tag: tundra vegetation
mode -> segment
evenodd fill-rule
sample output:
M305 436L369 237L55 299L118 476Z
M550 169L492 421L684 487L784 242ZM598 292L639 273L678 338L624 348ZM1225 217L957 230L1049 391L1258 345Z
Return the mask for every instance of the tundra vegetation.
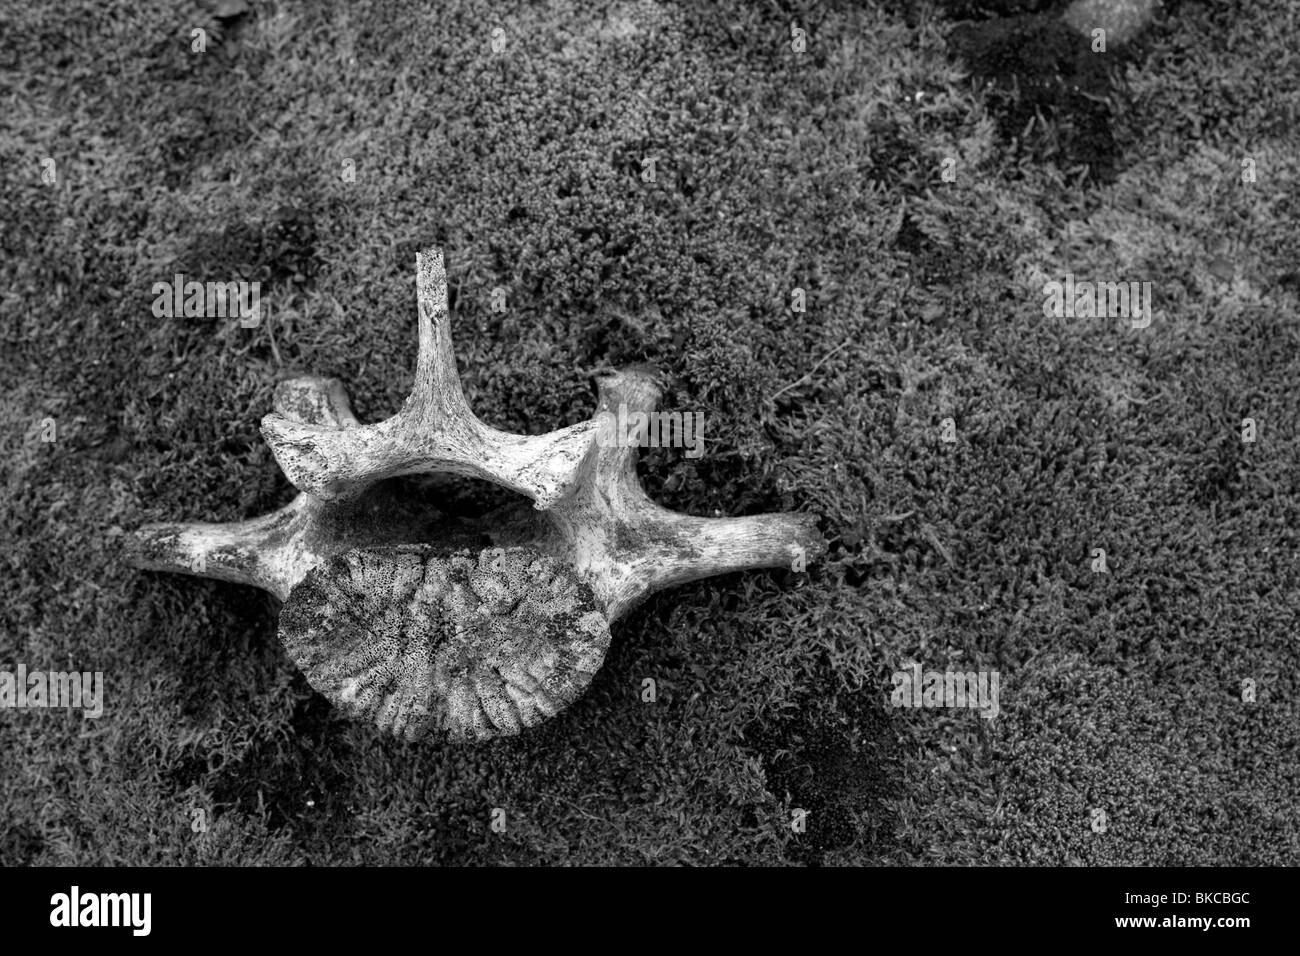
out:
M44 710L0 712L0 863L1043 863L1295 863L1300 589L1300 323L1300 152L1294 28L1271 2L1168 2L1136 37L1102 56L1049 4L655 2L272 0L220 21L202 4L33 0L0 11L0 170L0 567L0 669L104 672L103 717ZM120 560L125 531L159 519L230 522L274 511L294 496L256 428L282 379L310 372L344 380L363 422L392 416L411 385L410 272L416 249L444 248L465 393L480 418L503 430L540 435L588 419L596 370L645 362L674 372L661 408L703 414L709 442L696 460L679 447L640 448L643 486L666 509L712 518L804 509L819 516L829 553L809 568L729 575L662 592L628 614L584 697L534 731L474 748L405 743L334 715L275 641L276 602L233 583L134 571ZM1153 283L1152 324L1044 317L1042 284L1068 276ZM999 712L889 706L890 676L912 662L939 671L1000 673ZM261 321L154 316L152 287L180 273L199 282L260 282ZM509 490L458 479L419 487L440 508L471 519L510 500Z

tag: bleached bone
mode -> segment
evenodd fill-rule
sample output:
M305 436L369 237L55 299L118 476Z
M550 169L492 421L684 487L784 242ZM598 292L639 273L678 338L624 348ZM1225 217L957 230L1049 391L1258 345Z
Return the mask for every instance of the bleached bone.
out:
M336 491L332 500L306 492L272 515L233 524L150 525L135 533L128 558L139 567L190 573L260 586L286 602L280 623L280 641L314 686L340 708L408 738L431 733L472 740L516 733L574 701L604 659L608 635L590 615L612 622L655 591L712 575L753 568L807 566L826 551L813 515L783 514L711 519L678 514L651 502L636 477L637 446L616 441L614 411L653 412L662 392L653 370L641 365L599 375L599 407L592 421L535 439L504 435L478 423L464 404L451 353L440 252L416 257L421 277L421 336L416 388L400 415L376 426L359 425L337 380L308 377L281 383L264 432L299 436L276 453L282 466L300 468L298 486ZM476 522L444 517L401 480L378 482L379 476L437 471L486 477L529 494L541 511L522 503L496 510ZM490 443L498 454L489 474L459 458L473 441ZM429 456L427 449L440 442L450 457Z
M646 495L636 475L638 445L614 440L614 411L623 405L627 416L655 411L662 391L652 368L635 366L600 375L597 417L605 431L592 469L571 495L541 514L530 515L511 505L486 517L486 529L497 544L528 546L571 562L591 588L612 623L653 592L699 579L740 570L795 566L798 559L810 562L825 552L813 515L788 513L729 518L704 518L680 514L661 507Z
M464 397L456 367L448 320L446 276L440 249L417 254L417 291L419 322L419 350L413 390L398 413L384 422L341 430L296 421L279 414L270 414L262 421L262 433L286 476L301 490L325 499L351 498L379 479L424 472L443 472L490 480L531 498L540 510L551 506L573 488L591 450L596 426L588 421L539 436L509 434L486 425L474 416Z
M279 634L287 653L313 686L346 714L372 721L389 733L412 740L436 733L454 740L482 740L516 733L554 715L579 697L603 663L610 641L608 623L589 590L567 563L525 548L444 554L429 546L408 546L350 550L313 569L291 594L281 611Z
M480 547L484 539L459 521L411 500L390 482L371 485L363 496L337 501L325 501L303 493L269 515L235 523L158 523L139 528L128 543L128 561L141 569L184 573L261 587L283 601L308 571L335 555L353 548L388 545L396 541L439 539L451 547ZM309 376L280 382L272 399L277 413L284 420L334 430L359 427L341 382L332 378Z

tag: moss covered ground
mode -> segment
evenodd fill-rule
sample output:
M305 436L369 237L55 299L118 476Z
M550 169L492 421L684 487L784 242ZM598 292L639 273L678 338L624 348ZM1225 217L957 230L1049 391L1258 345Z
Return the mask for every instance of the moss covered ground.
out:
M261 2L234 18L195 3L35 0L0 12L0 666L104 671L106 715L0 711L0 864L1237 864L1298 862L1300 606L1300 104L1295 15L1274 2L1168 2L1140 38L1097 55L1043 3L691 2ZM646 488L666 507L702 515L802 509L819 515L831 552L810 569L732 575L659 594L617 626L609 659L583 700L536 731L478 748L401 743L337 718L284 657L269 597L238 585L132 570L119 557L123 534L147 520L234 520L273 510L293 495L256 430L278 379L307 370L343 378L364 421L391 415L406 395L414 360L414 250L445 248L456 344L467 395L484 421L538 434L590 415L593 368L645 360L673 373L667 406L705 414L705 455L653 449L641 459ZM1001 714L890 707L891 675L909 665L1000 671ZM175 275L262 282L265 322L154 317L151 287ZM1153 283L1153 323L1045 317L1042 285L1065 276ZM465 487L456 505L468 514L501 501L497 489Z

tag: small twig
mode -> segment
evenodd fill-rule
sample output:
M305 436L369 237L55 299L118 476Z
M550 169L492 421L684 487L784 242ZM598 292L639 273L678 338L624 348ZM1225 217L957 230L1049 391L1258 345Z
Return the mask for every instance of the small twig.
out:
M769 397L772 402L781 395L790 390L797 387L811 378L814 373L827 361L834 355L851 344L851 340L846 340L826 355L814 365L812 369L798 380L786 386Z
M558 801L565 804L576 811L583 816L598 822L605 822L603 819L580 807L571 801L564 798L557 798Z

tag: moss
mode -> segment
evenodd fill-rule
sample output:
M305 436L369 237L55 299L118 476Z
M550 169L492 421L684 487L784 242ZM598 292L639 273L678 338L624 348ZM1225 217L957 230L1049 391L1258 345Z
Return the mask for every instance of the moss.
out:
M946 45L961 18L1044 9L975 3L908 21L896 8L844 3L809 11L809 56L789 50L789 8L749 3L442 4L436 17L402 0L259 8L218 56L190 55L173 5L149 0L114 11L78 1L5 6L0 63L21 80L0 145L0 309L0 527L4 528L0 661L105 670L108 714L87 740L80 720L24 712L0 722L0 813L3 853L37 864L334 863L810 863L790 832L785 790L816 793L843 810L819 853L824 862L1294 861L1296 551L1300 544L1296 371L1296 129L1285 27L1268 4L1175 3L1131 48L1122 88L1106 77L1109 137L1092 137L1070 89L1042 76L1042 90L966 81L971 66ZM803 508L822 515L832 552L806 571L730 576L657 595L619 624L606 663L580 701L533 732L475 749L389 741L324 709L275 641L275 609L247 587L125 569L114 532L157 520L229 521L271 511L292 495L256 431L280 378L307 370L345 380L363 421L393 414L412 380L414 249L436 242L446 248L457 350L475 411L500 428L539 433L589 416L594 368L644 360L678 376L664 405L707 415L705 457L687 465L672 448L642 460L644 482L667 508L703 515ZM1005 714L993 722L884 711L889 674L910 659L940 665L947 658L1002 668ZM149 290L181 264L208 279L274 278L273 317L260 328L152 317ZM1062 274L1153 280L1159 317L1144 337L1115 324L1043 320L1040 284ZM842 772L897 743L894 796L853 789ZM1114 161L1108 187L1076 190L1072 171L1091 139ZM1056 117L1034 142L1016 143L1011 117L1038 98ZM1258 674L1261 707L1240 710L1222 695ZM471 514L505 499L470 487L448 513ZM788 766L776 751L797 738L823 756ZM1242 448L1231 435L1247 414L1260 420L1262 441ZM1117 822L1101 842L1085 821L1100 800ZM507 30L509 54L490 56L491 24ZM879 707L889 722L849 722L856 706ZM276 223L281 206L304 211L312 227ZM1105 547L1113 573L1090 572L1091 548ZM58 161L58 187L39 181L45 156ZM1243 153L1257 161L1258 184L1241 183ZM936 437L944 417L959 425L955 447ZM956 184L938 176L945 156L960 158ZM199 808L216 813L207 834L189 825ZM58 442L39 441L43 418L58 419ZM488 828L494 806L508 812L505 834ZM1228 280L1207 268L1221 255L1234 264ZM806 313L790 309L793 288L809 293Z

